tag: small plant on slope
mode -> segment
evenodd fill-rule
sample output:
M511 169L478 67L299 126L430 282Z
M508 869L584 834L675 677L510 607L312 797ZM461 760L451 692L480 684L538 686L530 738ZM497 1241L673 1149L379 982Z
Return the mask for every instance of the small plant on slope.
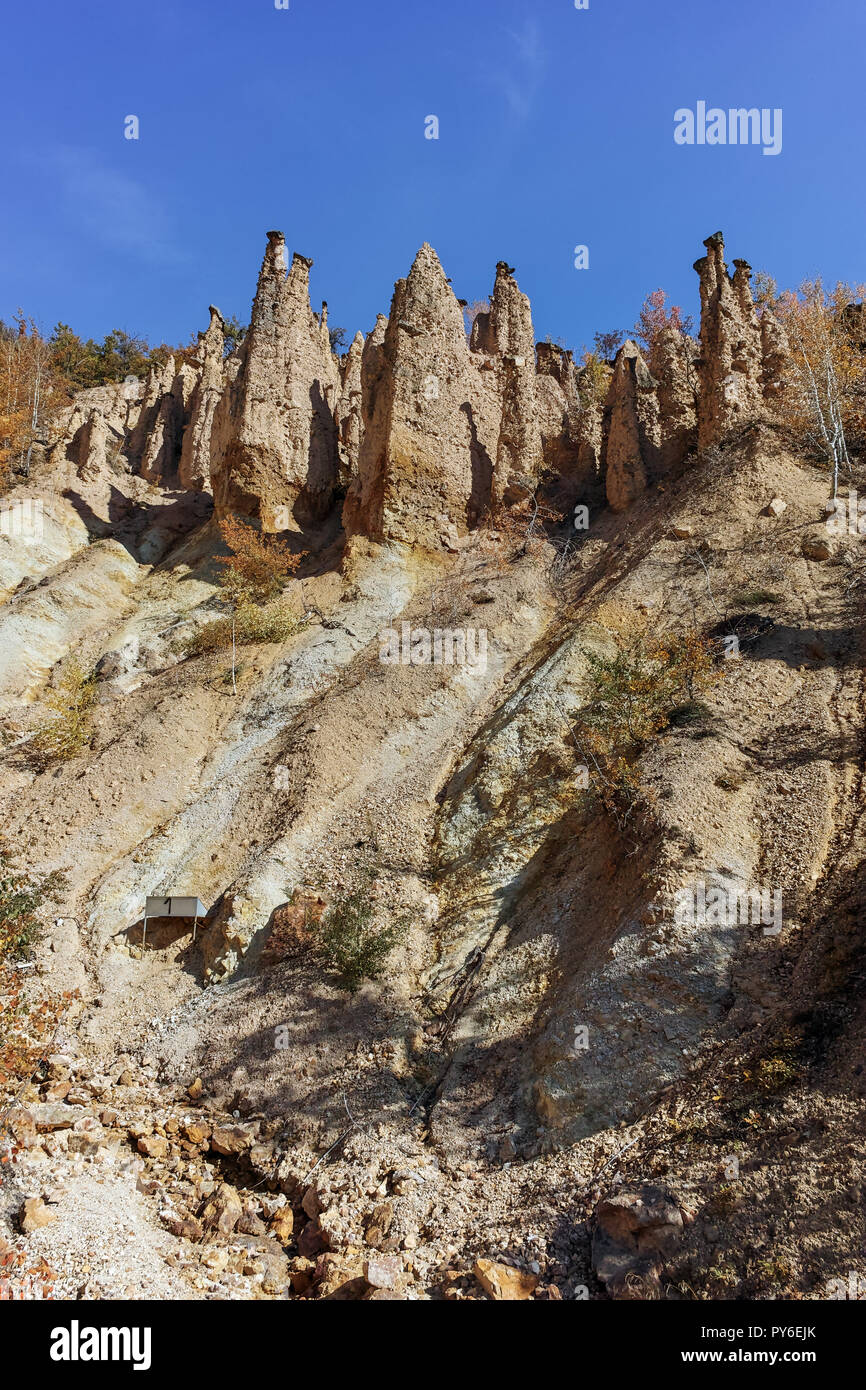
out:
M52 712L51 717L37 729L30 743L31 754L44 766L73 757L83 749L90 736L92 713L96 698L96 679L93 672L89 673L74 659L68 662L56 686L46 694L46 703Z
M349 989L354 993L363 981L379 976L391 951L405 938L407 927L405 919L399 919L389 926L379 926L375 919L375 903L371 900L369 886L364 886L335 898L315 928L315 938L320 952L331 966L338 971Z
M65 882L65 874L59 870L43 876L26 873L15 865L5 845L0 842L0 1096L29 1078L38 1060L53 1037L69 996L37 996L28 994L28 980L18 967L27 959L41 932L40 909L60 892Z
M608 810L629 813L640 796L640 780L636 762L646 743L670 724L674 713L686 700L694 705L699 694L709 688L720 676L713 666L711 645L695 633L672 633L650 640L643 635L634 636L611 657L586 653L588 669L584 685L584 703L579 711L574 732L577 744L585 753L601 798Z
M291 553L287 542L260 533L253 527L232 517L219 523L220 534L230 550L230 554L217 560L222 568L219 583L229 613L198 629L181 643L183 654L194 656L231 648L233 653L232 676L235 685L234 650L237 644L271 643L284 641L296 628L298 621L281 600L282 592L303 557Z

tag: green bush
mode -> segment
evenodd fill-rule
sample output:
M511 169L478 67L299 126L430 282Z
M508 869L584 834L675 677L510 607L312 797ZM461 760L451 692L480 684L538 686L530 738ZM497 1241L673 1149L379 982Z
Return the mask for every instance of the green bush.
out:
M711 711L696 696L709 689L719 675L713 669L711 644L694 632L667 633L651 639L640 633L609 657L586 651L587 672L583 684L583 700L573 731L575 742L590 766L593 783L607 809L614 812L618 803L631 809L641 797L637 760L647 742L672 723L683 725L705 721Z
M732 598L733 606L742 609L747 609L757 606L778 604L782 602L782 596L775 591L760 587L755 588L744 588L736 591Z
M336 897L315 927L315 938L318 949L330 966L337 970L350 990L354 993L363 981L380 976L390 952L405 939L408 923L403 917L388 926L376 925L375 906L371 900L369 887L365 886Z

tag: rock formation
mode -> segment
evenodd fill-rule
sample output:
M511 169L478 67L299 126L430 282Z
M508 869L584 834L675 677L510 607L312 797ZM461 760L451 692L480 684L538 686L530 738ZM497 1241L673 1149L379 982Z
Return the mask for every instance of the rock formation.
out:
M694 263L700 277L701 318L700 333L698 432L699 448L705 449L720 442L733 428L748 423L762 414L763 395L761 383L762 367L760 330L750 289L750 268L744 260L736 260L734 277L729 277L724 259L723 233L717 232L706 240L707 255Z
M493 505L501 505L510 476L535 479L541 459L541 444L536 393L535 345L529 300L518 288L511 267L500 261L496 268L496 276L487 330L489 347L498 355L500 377L501 415L493 480Z
M271 231L258 282L249 330L242 344L224 359L224 323L215 307L192 362L153 367L143 388L136 381L80 393L62 421L62 437L51 446L91 474L104 466L109 445L113 462L153 484L213 493L217 515L250 516L272 531L314 528L344 500L342 518L347 534L448 548L487 516L525 497L545 475L564 484L558 495L593 502L604 492L615 511L629 506L648 486L680 468L696 448L705 449L778 406L791 366L787 335L769 307L756 316L747 262L738 259L729 277L721 232L706 239L707 255L697 262L701 299L700 343L671 325L656 334L647 359L630 339L617 353L605 400L593 365L576 368L571 352L550 341L535 345L531 309L507 262L498 261L489 310L476 314L468 343L461 308L432 246L422 246L407 277L396 283L389 316L380 314L368 338L359 332L340 363L330 348L327 303L316 316L309 305L309 259L296 253L288 272L284 237Z
M656 384L634 340L627 340L617 352L605 411L607 419L605 458L607 499L614 511L623 511L645 490L648 480L657 470L661 435Z
M571 351L549 341L537 343L535 389L543 464L545 469L575 485L581 498L591 498L599 480L601 468L602 409L586 389L586 382L576 367Z
M104 414L95 406L90 412L79 435L78 470L81 477L91 478L97 476L104 469L106 461L106 449L109 437L109 429Z
M164 369L160 383L161 389L154 421L146 437L140 463L140 474L151 483L175 482L181 456L183 436L189 416L189 408L196 381L196 371L185 363L178 372L174 371L174 358L170 358Z
M198 374L189 404L189 422L184 432L178 473L180 486L201 492L210 488L210 456L213 421L217 405L224 387L223 359L224 353L224 322L217 307L210 306L210 322L207 330L200 334L197 358Z
M339 372L328 342L326 315L316 318L309 303L309 271L313 261L295 252L288 278L283 235L275 231L268 233L268 244L259 278L249 330L240 349L237 375L221 396L214 415L211 477L217 515L237 514L260 518L266 530L294 529L322 518L331 505L337 480L337 439L333 413L340 387Z
M340 365L329 351L327 307L312 315L300 258L287 280L281 238L271 237L249 341L223 361L223 326L215 309L194 361L79 395L0 521L0 788L4 865L0 920L15 922L20 880L35 904L26 960L1 961L0 990L47 1007L48 1032L24 1031L11 1076L0 1077L0 1291L26 1269L59 1299L504 1299L814 1299L855 1279L862 1248L864 1079L861 984L865 915L858 605L826 525L827 477L788 432L740 429L743 413L714 418L726 468L693 456L702 404L691 339L669 327L579 371L565 348L533 341L529 306L505 264L470 339L436 254L426 245L366 341L358 334ZM302 544L321 552L283 597L285 623L228 622L203 483L212 452L218 500L274 526L310 524ZM750 411L765 411L790 369L780 328L767 315L756 347L745 266L706 296L705 340L725 333L723 370L745 379ZM536 547L484 515L537 484L556 511L606 486L612 508L579 537L567 521ZM600 683L627 636L635 639L635 708L617 710ZM150 914L166 898L201 897L199 919ZM706 640L706 664L677 661L677 640ZM336 534L344 488L350 553L340 568ZM403 661L382 660L382 634L400 631ZM643 723L671 725L633 745L634 709ZM735 663L721 657L732 632L743 638Z
M340 394L335 413L335 422L338 434L338 470L340 487L347 489L357 472L360 453L362 402L362 359L365 341L363 333L359 331L353 340L343 365Z
M397 282L385 331L379 321L365 348L362 363L362 435L357 478L345 502L344 521L348 532L421 544L431 548L451 543L468 529L488 501L489 477L482 466L475 407L479 392L460 308L433 248L426 244L419 250L407 279Z
M673 326L662 330L652 344L648 365L658 385L658 406L660 437L657 456L657 473L660 477L679 467L697 443L697 376L695 364L696 351L693 340Z
M765 401L771 405L777 402L784 392L787 380L790 373L791 360L790 347L785 329L768 306L762 310L760 322L762 357L762 388Z

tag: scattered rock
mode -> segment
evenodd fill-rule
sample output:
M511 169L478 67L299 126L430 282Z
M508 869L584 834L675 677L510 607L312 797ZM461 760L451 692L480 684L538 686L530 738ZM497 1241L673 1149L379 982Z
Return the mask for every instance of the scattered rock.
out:
M158 1135L141 1136L137 1141L137 1150L148 1158L157 1159L164 1159L169 1151L169 1144L167 1139Z
M473 1271L480 1284L491 1298L497 1301L521 1301L531 1299L539 1283L539 1276L487 1259L479 1258L475 1263Z
M217 1128L213 1130L210 1141L210 1146L212 1150L225 1156L235 1156L246 1151L251 1146L252 1138L248 1131L241 1126L234 1126L230 1128Z
M54 1223L57 1219L57 1213L51 1210L40 1197L25 1199L19 1216L20 1228L24 1234L29 1234L36 1230Z
M225 1235L232 1233L243 1215L243 1206L237 1191L231 1184L222 1183L210 1199L204 1203L199 1214L202 1225L207 1228L216 1230Z
M827 561L833 556L833 546L827 535L817 531L811 531L804 534L801 541L801 552L805 558L818 562Z
M386 1289L393 1289L402 1270L401 1262L397 1257L384 1255L368 1256L364 1266L364 1274L368 1284L375 1288Z

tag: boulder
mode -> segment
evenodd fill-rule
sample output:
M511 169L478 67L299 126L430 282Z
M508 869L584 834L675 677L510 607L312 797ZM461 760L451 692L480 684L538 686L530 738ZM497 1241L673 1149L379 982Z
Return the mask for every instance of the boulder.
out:
M622 1190L598 1202L593 1217L592 1263L595 1273L611 1293L620 1294L632 1287L643 1289L656 1287L658 1271L682 1232L683 1220L679 1206L670 1191L648 1184L642 1184L635 1188Z
M473 1272L484 1290L494 1301L523 1301L531 1299L539 1283L538 1276L530 1272L519 1270L492 1260L480 1258L474 1263Z
M206 1228L215 1230L222 1234L227 1235L234 1231L243 1214L243 1206L237 1190L229 1183L221 1183L214 1193L203 1203L199 1215L202 1225Z
M49 1225L57 1220L57 1213L51 1210L40 1197L25 1199L19 1215L20 1230L25 1234L30 1234L34 1231Z

